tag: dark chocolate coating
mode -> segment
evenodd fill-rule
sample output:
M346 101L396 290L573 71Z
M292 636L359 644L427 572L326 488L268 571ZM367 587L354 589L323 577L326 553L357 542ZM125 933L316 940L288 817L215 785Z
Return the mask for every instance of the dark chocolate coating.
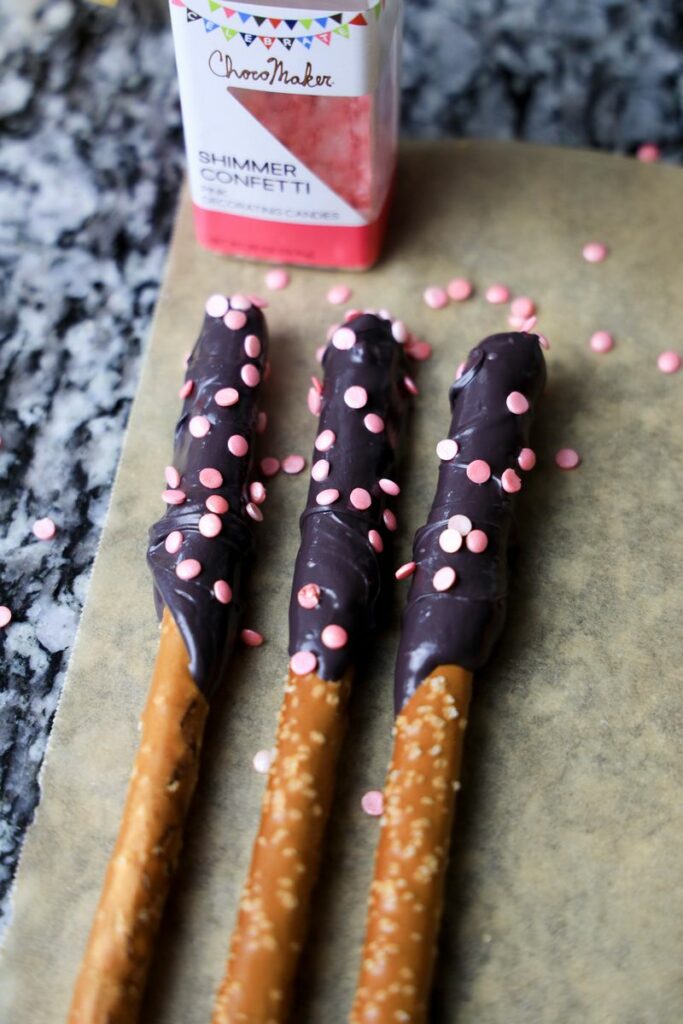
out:
M257 414L257 394L260 386L248 387L239 375L244 364L253 363L263 374L267 352L267 327L261 310L254 306L245 312L247 324L238 330L229 329L220 318L205 316L203 328L189 360L185 379L195 383L176 426L173 463L182 478L179 487L187 495L183 505L170 505L162 518L151 527L147 559L154 578L154 593L158 614L167 605L179 629L190 655L190 673L208 700L215 690L234 643L241 611L240 596L243 565L252 550L252 522L245 512L248 497L246 492ZM204 537L199 531L199 518L209 511L205 502L211 494L225 497L230 509L219 516L223 528L217 537ZM175 572L178 561L190 558L201 562L201 574L187 582L180 579ZM221 487L209 489L201 484L198 473L205 468L218 469L224 479ZM227 441L234 433L245 437L249 444L249 453L241 457L230 454ZM223 408L215 402L216 392L229 386L240 392L237 404ZM193 437L189 430L190 419L196 416L206 416L212 427L203 438ZM233 590L230 604L220 604L212 589L217 580L225 580ZM174 529L183 532L183 544L177 555L166 552L165 539ZM245 338L252 333L262 341L259 358L247 358L244 348Z
M401 344L393 339L390 321L364 313L346 324L358 337L351 350L339 350L329 343L323 359L324 377L323 403L317 432L333 430L337 440L326 454L314 450L313 461L326 460L331 464L328 477L322 482L311 481L306 508L300 520L301 542L296 561L290 605L290 654L303 650L312 650L318 658L317 672L325 680L339 680L363 650L376 621L385 558L390 548L390 534L383 522L383 510L395 500L379 489L380 478L394 479L397 455L411 398L403 382L409 366ZM348 633L348 643L339 650L331 650L321 642L321 631L329 624L341 625ZM317 583L321 592L318 607L308 610L301 607L297 599L298 590L306 583ZM350 409L343 400L347 388L359 384L368 392L368 404L362 409ZM350 504L349 495L355 487L368 490L373 500L368 510L359 511ZM384 419L385 429L376 435L363 425L367 413L376 413ZM331 506L319 506L315 496L329 488L338 489L341 497ZM369 530L377 530L384 542L384 554L377 554L368 539Z
M521 449L527 446L535 406L546 380L545 362L537 334L509 333L488 337L470 352L463 375L450 388L452 419L448 436L458 442L459 450L454 459L440 463L438 484L428 521L414 536L413 559L417 564L404 613L395 677L395 705L397 714L425 678L440 664L456 664L474 672L485 664L504 626L508 585L508 543L516 495L503 490L500 477L507 468L523 476L517 461ZM480 554L471 553L464 543L457 553L447 554L439 545L440 534L447 528L451 516L465 514L476 528L488 534L488 547ZM491 477L484 485L471 482L465 473L469 463L480 458L491 466ZM451 565L457 573L456 583L446 592L436 592L432 582L437 569ZM521 415L510 413L506 404L508 394L518 390L530 401L529 411Z

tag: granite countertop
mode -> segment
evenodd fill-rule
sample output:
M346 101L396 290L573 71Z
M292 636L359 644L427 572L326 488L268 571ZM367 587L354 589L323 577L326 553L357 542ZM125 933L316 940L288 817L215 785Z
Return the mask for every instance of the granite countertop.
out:
M0 133L0 340L0 514L0 604L11 608L14 621L0 633L3 672L0 690L0 919L7 916L9 891L22 840L39 798L39 772L87 587L165 258L183 166L182 139L171 37L165 24L143 18L126 0L116 9L96 9L76 0L54 0L50 3L27 2L0 13ZM456 11L450 0L422 0L406 5L403 130L412 135L475 135L585 145L631 152L644 140L659 143L667 160L683 159L683 36L675 0L651 0L646 11L623 0L562 0L549 11L542 0L462 0ZM38 541L30 532L34 520L49 514L58 526L54 540Z

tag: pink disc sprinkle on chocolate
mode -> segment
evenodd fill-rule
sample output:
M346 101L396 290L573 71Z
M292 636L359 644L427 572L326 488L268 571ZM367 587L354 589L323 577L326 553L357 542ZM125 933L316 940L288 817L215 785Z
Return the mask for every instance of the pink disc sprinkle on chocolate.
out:
M322 398L319 392L314 387L310 387L307 396L307 405L310 412L315 416L320 415L322 408Z
M384 429L384 421L381 416L375 413L369 413L364 418L363 422L366 429L372 433L377 434L381 433Z
M489 464L484 460L477 459L471 462L467 467L466 472L469 480L477 484L484 484L490 479L491 471Z
M273 751L264 749L257 752L253 757L252 764L255 770L256 771L261 774L268 774L273 761Z
M506 405L509 411L514 414L519 415L526 413L529 409L529 402L523 394L517 391L513 391L506 397Z
M247 335L244 342L244 350L246 355L250 358L258 358L261 352L261 341L257 336L252 334L253 335Z
M223 322L226 327L234 331L237 331L243 328L247 322L247 318L244 312L237 310L229 310L223 318Z
M252 301L247 297L241 294L235 294L230 299L230 305L232 309L243 311L248 311L252 306Z
M461 536L467 536L472 529L472 523L468 516L461 514L453 515L449 520L449 528L455 530L461 534Z
M447 286L447 292L449 296L453 301L460 302L465 301L471 297L473 293L473 284L466 278L459 277L451 280Z
M643 143L638 148L636 152L636 158L640 161L646 163L656 163L661 157L661 152L659 147L653 143Z
M217 514L226 514L229 510L229 503L223 496L217 495L210 495L205 502L205 507L210 511Z
M225 296L218 294L212 294L207 300L205 306L205 311L208 316L216 318L222 318L227 312L229 308L228 300Z
M259 369L252 364L245 364L241 369L240 374L242 381L249 387L254 387L259 384L261 377Z
M354 488L351 492L349 498L351 505L358 510L366 510L371 506L372 500L370 493L365 488Z
M533 469L536 463L536 456L534 451L530 448L523 448L520 452L518 458L518 463L521 469L525 471L529 471Z
M594 263L600 263L606 259L608 252L606 245L598 241L592 241L584 245L582 252L583 257L587 262Z
M279 472L280 466L280 462L277 458L270 456L263 457L260 462L260 467L263 474L267 477L275 476Z
M317 656L311 651L298 651L290 658L290 669L296 675L303 676L314 672L317 666Z
M538 338L540 347L545 350L550 350L550 344L546 336L540 333L536 333Z
M318 460L313 465L311 472L312 478L317 482L322 482L329 476L330 464L325 460Z
M260 481L253 481L249 487L249 494L252 501L258 505L262 504L266 499L266 489Z
M532 317L536 312L536 306L534 300L527 296L520 296L513 299L510 309L512 316L517 317L524 321Z
M190 379L185 381L179 390L178 394L181 399L187 398L192 392L194 388L194 381Z
M183 536L182 532L175 530L169 533L165 541L165 550L170 554L176 554L181 548L183 541Z
M368 534L368 539L371 546L377 553L381 553L384 548L383 540L380 534L377 530L371 529Z
M400 566L395 573L395 578L398 580L403 580L413 575L417 567L415 562L411 561Z
M485 295L486 301L491 304L496 305L507 303L510 298L510 293L508 288L501 284L493 284L487 288Z
M508 493L515 493L521 490L522 484L521 478L518 475L513 469L508 468L502 473L501 481L503 489Z
M232 589L227 581L220 579L214 583L213 590L216 599L222 604L229 604L232 599Z
M12 613L9 607L2 605L0 608L0 628L4 628L11 622L12 618Z
M54 538L56 531L56 527L54 522L50 517L45 517L35 521L32 528L32 531L36 538L40 540L49 540Z
M339 305L348 301L352 295L351 290L346 284L338 284L331 287L327 292L326 298L328 302L334 305Z
M337 501L340 495L338 489L330 488L322 491L317 495L316 500L317 504L322 505L328 505Z
M465 371L466 365L466 361L463 361L457 366L455 374L455 379L457 380L461 378Z
M199 471L199 480L202 485L203 486L209 489L215 489L220 487L223 482L223 477L219 470L211 467L206 467Z
M281 290L287 287L290 282L290 276L288 272L283 269L277 268L268 271L265 276L265 281L266 287L270 290Z
M348 642L348 632L342 627L335 624L331 624L323 628L321 635L321 641L328 649L337 650L346 646Z
M296 454L291 454L282 459L281 468L286 474L293 475L299 474L305 468L306 462L303 456Z
M260 435L266 432L268 421L267 413L263 410L258 412L256 426L256 433Z
M679 371L681 367L682 363L681 357L678 352L672 350L668 350L661 353L657 360L658 369L663 373L667 374L671 374Z
M311 610L317 607L320 601L320 587L315 583L308 583L301 587L297 593L297 600L299 605L306 610Z
M409 333L405 323L397 319L392 325L391 330L394 340L402 344L408 340Z
M463 539L462 535L456 530L448 528L439 535L439 545L443 551L450 553L454 553L458 551L462 545Z
M576 468L580 463L581 459L578 452L570 448L563 448L558 451L555 456L555 462L559 469L570 470Z
M382 514L383 521L386 528L391 532L397 531L397 519L394 513L390 509L385 509Z
M211 428L210 420L205 416L199 415L191 418L189 422L189 430L191 435L196 438L201 438L207 435Z
M368 815L374 817L381 817L384 809L384 800L382 792L378 790L370 790L364 794L361 800L361 806L363 811Z
M267 300L257 295L250 295L249 297L253 305L259 308L267 308L269 304Z
M318 394L322 395L324 389L322 381L315 375L311 375L311 384L314 389Z
M608 353L614 346L614 341L613 337L609 332L601 330L592 334L589 340L589 346L592 351L599 354Z
M184 503L186 499L186 493L179 489L167 489L162 492L162 499L166 504L173 505L179 505Z
M214 397L216 404L222 407L229 407L238 403L239 399L239 393L234 387L226 387L217 391Z
M315 440L315 447L318 452L327 452L336 442L336 434L330 429L326 429L317 436Z
M178 577L184 581L188 581L193 579L200 575L202 571L202 564L196 559L189 558L180 561L177 565L175 570Z
M456 441L450 438L446 438L439 441L436 446L436 452L438 457L443 461L451 461L458 454L458 445Z
M257 647L262 645L264 641L264 637L257 631L247 628L241 630L240 635L241 640L246 646L253 647Z
M392 496L396 496L400 494L400 486L394 481L387 478L381 478L379 481L379 488L385 493Z
M488 547L488 536L484 531L476 529L478 530L473 530L466 536L466 545L469 551L473 553L482 553Z
M240 457L245 456L249 449L247 440L241 434L235 434L230 436L227 446L230 453L235 456Z
M411 337L405 346L405 351L410 358L416 361L425 361L431 358L432 354L432 347L428 342L412 337Z
M368 400L368 395L366 389L359 385L354 385L346 389L344 396L344 401L347 406L352 409L359 409L364 408Z
M253 520L257 522L262 522L264 518L263 514L258 505L251 501L246 504L245 509L248 516Z
M456 580L456 574L454 569L449 566L442 566L434 575L432 582L434 589L439 592L443 592L449 590L454 584Z
M181 480L180 474L176 468L172 466L167 466L165 469L165 479L169 488L178 488Z
M405 388L411 395L416 396L419 394L419 390L414 380L408 376L403 377L403 383Z
M213 538L219 535L222 530L222 522L218 515L210 512L201 516L199 520L199 531L201 535L207 538Z
M441 309L448 305L449 299L447 291L443 288L438 286L428 286L423 293L423 300L428 307L436 310Z
M356 341L356 336L353 330L347 327L339 327L333 334L331 339L334 347L340 350L347 350L352 348Z
M537 316L532 316L522 321L519 328L522 333L529 333L533 331L536 325L537 321Z

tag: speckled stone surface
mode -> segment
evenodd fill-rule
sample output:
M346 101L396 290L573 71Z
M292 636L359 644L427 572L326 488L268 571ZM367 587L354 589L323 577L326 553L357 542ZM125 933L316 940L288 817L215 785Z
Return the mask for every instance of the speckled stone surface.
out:
M166 252L183 164L181 129L171 40L166 28L122 3L117 10L97 9L77 0L29 1L0 8L0 437L0 516L0 603L11 606L15 622L0 635L3 670L0 698L0 911L4 911L21 841L39 796L38 774L86 591ZM646 7L616 0L567 0L553 5L515 0L423 0L407 4L404 74L404 130L413 135L468 134L587 144L629 151L646 137L660 143L671 160L683 155L683 29L675 0L653 0ZM54 517L59 532L50 543L32 539L31 522L45 514Z

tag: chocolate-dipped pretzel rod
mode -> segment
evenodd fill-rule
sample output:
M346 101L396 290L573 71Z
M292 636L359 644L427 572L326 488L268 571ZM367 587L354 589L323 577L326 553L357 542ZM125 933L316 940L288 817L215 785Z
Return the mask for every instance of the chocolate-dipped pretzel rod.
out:
M428 521L414 536L414 561L396 575L413 574L397 659L395 686L395 741L384 794L384 813L369 901L368 918L358 986L351 1016L353 1024L391 1024L397 1021L421 1022L426 1019L447 860L473 672L485 664L504 624L507 594L507 552L515 495L522 485L519 471L532 469L536 459L528 444L533 409L545 383L545 366L539 336L524 332L490 336L473 349L450 393L452 420L449 435L436 448L441 462L437 489Z
M406 337L402 323L363 313L336 331L323 357L325 376L321 403L310 404L321 412L307 505L301 519L301 543L296 562L290 608L290 669L277 731L276 754L265 793L260 825L232 939L227 971L216 1000L213 1024L273 1024L286 1018L298 956L305 936L311 892L316 877L324 828L329 809L346 716L345 712L355 660L364 649L375 623L385 569L383 552L397 521L386 502L400 491L393 479L397 451L413 386L400 342Z
M256 399L265 364L267 332L263 314L248 298L213 296L207 301L203 329L190 358L181 395L185 403L175 431L174 465L166 469L166 514L151 528L148 561L153 575L155 598L162 621L158 654L142 723L142 732L116 845L108 866L101 896L75 989L69 1019L72 1024L126 1024L136 1021L158 926L181 845L183 825L195 785L208 702L220 680L235 639L240 610L239 597L243 563L251 548L250 520L263 518L246 493L252 440L257 418Z

